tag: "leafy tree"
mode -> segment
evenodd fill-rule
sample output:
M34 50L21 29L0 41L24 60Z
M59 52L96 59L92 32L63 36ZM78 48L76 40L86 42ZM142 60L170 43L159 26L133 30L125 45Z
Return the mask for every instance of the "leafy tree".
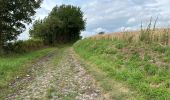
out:
M36 20L33 25L33 26L32 30L31 28L29 32L31 36L31 37L40 39L44 41L44 43L49 45L50 44L55 44L57 40L57 38L60 34L59 32L62 27L62 23L61 20L60 22L58 18L54 17L49 17L47 18L46 18L42 20Z
M80 37L80 32L85 29L85 21L83 18L83 13L79 7L77 7L70 5L60 5L62 6L57 7L59 6L54 7L50 14L49 13L48 17L42 20L41 23L37 24L37 22L34 23L33 27L30 31L31 37L36 38L40 38L44 40L46 42L50 44L60 43L64 43L73 42L79 39ZM38 27L40 28L37 28ZM39 31L36 31L37 30Z
M10 41L16 39L19 34L24 31L25 27L25 25L24 23L28 24L32 22L32 17L36 12L35 10L40 7L42 0L0 0L0 50L2 51L3 46L5 42Z

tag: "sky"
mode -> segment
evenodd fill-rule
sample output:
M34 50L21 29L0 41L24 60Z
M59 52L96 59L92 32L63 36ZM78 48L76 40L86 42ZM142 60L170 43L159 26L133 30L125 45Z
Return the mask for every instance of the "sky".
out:
M87 19L86 24L86 30L81 32L82 37L88 37L96 34L102 31L103 32L109 33L122 31L129 30L127 31L135 30L139 29L141 25L141 21L143 24L143 26L147 26L148 23L151 18L151 16L153 20L157 18L158 16L157 27L168 27L170 24L170 8L169 3L170 5L170 0L44 0L42 4L41 3L41 8L38 9L36 14L34 18L34 20L38 19L42 19L47 16L52 9L52 8L56 6L56 5L69 4L80 7L81 9L84 13L84 18ZM24 40L29 39L29 30L32 26L32 24L28 25L26 31L21 34L18 38Z

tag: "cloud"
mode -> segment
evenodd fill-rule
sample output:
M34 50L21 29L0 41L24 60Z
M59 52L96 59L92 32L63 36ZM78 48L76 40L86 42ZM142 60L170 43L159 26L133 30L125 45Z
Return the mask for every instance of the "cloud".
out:
M29 35L29 31L27 30L18 36L18 40L26 40L30 38Z
M108 32L108 30L100 27L94 30L96 33L103 32Z
M136 20L136 19L132 17L133 18L129 18L127 22L127 24L130 24L135 22Z
M66 4L70 4L81 7L81 8L84 13L84 18L87 18L87 21L86 30L82 32L82 36L86 37L89 36L93 35L100 31L106 31L110 33L116 31L120 31L124 28L128 29L129 30L135 30L140 28L141 21L144 25L146 25L151 17L155 18L159 16L159 19L157 25L159 27L163 27L168 26L168 25L170 21L170 10L169 3L170 5L170 0L44 0L43 5L42 3L42 8L37 11L36 18L43 18L48 15L48 14L57 3L57 5Z
M129 0L133 3L135 4L133 5L143 5L156 3L156 1L154 0Z

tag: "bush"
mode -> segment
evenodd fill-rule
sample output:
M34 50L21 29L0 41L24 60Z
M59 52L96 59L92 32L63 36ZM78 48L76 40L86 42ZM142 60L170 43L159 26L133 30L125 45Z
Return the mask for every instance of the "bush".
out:
M105 32L100 32L97 34L101 35L106 33Z
M12 43L14 42L8 43L6 44L4 48L4 49L6 52L7 53L11 52L18 53L22 53L31 51L36 50L43 47L44 46L42 41L40 40L35 40L31 39L29 40L25 40L27 41L20 40L16 42Z

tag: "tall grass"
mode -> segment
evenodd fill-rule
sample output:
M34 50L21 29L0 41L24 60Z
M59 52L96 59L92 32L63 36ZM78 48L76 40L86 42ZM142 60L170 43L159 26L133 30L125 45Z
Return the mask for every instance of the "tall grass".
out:
M143 29L142 24L141 25L141 29L139 37L139 41L142 41L146 43L156 43L154 42L162 44L163 45L169 45L170 43L170 33L169 28L160 29L156 29L156 25L158 17L155 21L154 24L152 22L152 18L151 18L149 23L146 29ZM153 24L153 26L151 25Z
M113 39L121 40L125 41L129 43L136 42L143 42L149 44L156 43L162 45L170 45L170 28L156 28L156 26L158 18L153 22L152 17L149 22L149 23L146 28L144 28L142 23L141 22L141 27L140 31L131 31L119 32L111 34L97 35L90 38L92 38L97 40L98 39L110 39L115 40Z

